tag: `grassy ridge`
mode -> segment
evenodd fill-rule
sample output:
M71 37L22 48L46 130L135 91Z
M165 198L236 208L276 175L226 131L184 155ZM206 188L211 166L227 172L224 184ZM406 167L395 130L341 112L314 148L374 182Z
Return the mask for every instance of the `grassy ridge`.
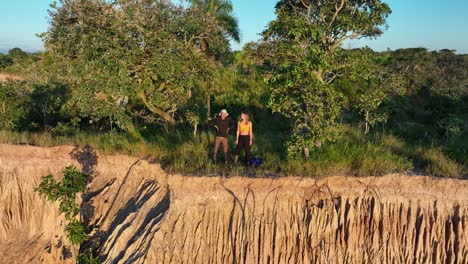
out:
M135 156L150 156L160 162L168 172L195 175L215 176L220 175L230 176L237 175L261 177L268 176L300 176L321 177L333 175L353 175L360 176L379 175L395 172L416 172L440 177L463 178L468 178L467 164L452 156L439 146L420 145L408 143L396 136L388 133L378 132L365 136L358 128L350 126L344 126L341 135L335 142L311 151L308 160L301 156L289 157L284 154L284 142L288 139L285 134L269 130L265 130L259 125L252 150L253 154L263 159L263 164L257 168L246 167L232 162L216 164L209 159L215 135L209 130L202 131L193 137L191 129L175 129L167 130L163 128L142 129L143 140L136 140L124 133L108 132L99 134L79 131L67 136L61 136L48 132L33 133L29 132L12 132L4 130L0 131L0 143L28 144L42 146L51 146L69 144L82 146L89 145L107 154L120 153ZM230 142L230 151L234 148L232 136Z
M383 174L393 172L414 172L443 177L468 178L468 98L465 75L454 69L465 69L468 62L466 55L458 55L450 51L431 52L424 49L406 49L373 54L376 60L383 62L381 72L402 74L402 91L387 91L386 98L372 115L382 118L374 123L367 121L371 128L369 135L364 135L362 127L366 117L357 107L366 87L347 80L339 83L336 88L345 97L338 122L335 128L340 133L331 135L332 143L324 142L320 149L311 149L308 159L287 151L296 122L282 114L271 111L271 87L266 86L265 80L272 72L272 68L261 60L257 63L242 61L257 51L247 49L233 54L236 59L229 63L211 86L224 89L212 91L208 101L206 96L211 91L199 90L190 96L189 101L173 114L177 124L173 127L167 127L162 119L146 110L145 105L137 98L130 98L125 108L116 106L113 102L116 98L109 97L108 102L80 100L86 103L84 108L77 108L77 102L72 95L82 95L73 85L50 74L52 65L46 63L48 58L43 54L22 55L3 70L15 73L26 81L16 82L0 82L0 142L50 146L68 144L83 146L89 145L106 153L121 153L137 156L152 156L169 172L197 175L230 175L275 176L291 175L319 177L342 174L363 176ZM253 155L262 158L263 164L258 168L249 168L236 164L214 164L209 158L214 140L214 131L200 124L197 136L192 134L193 124L204 123L223 108L227 108L232 117L238 118L241 110L248 110L254 125L254 135ZM235 147L231 136L231 150ZM408 72L401 69L414 69ZM453 80L452 76L461 76Z

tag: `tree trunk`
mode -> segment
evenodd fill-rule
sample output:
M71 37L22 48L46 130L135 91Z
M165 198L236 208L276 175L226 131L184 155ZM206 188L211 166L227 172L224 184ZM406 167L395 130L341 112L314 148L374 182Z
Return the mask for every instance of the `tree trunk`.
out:
M365 135L367 135L369 131L369 111L366 111L365 116Z
M194 137L196 136L197 132L197 130L198 124L194 124L194 129L193 133Z
M145 91L141 91L140 93L139 91L139 95L146 107L153 113L159 116L172 126L176 124L176 122L174 118L169 114L160 108L155 106L149 102L148 101L145 93L143 92Z
M211 96L209 92L208 91L206 95L206 99L207 115L207 119L208 121L211 117Z
M305 158L308 159L310 155L310 151L309 148L305 147L304 146L303 150Z

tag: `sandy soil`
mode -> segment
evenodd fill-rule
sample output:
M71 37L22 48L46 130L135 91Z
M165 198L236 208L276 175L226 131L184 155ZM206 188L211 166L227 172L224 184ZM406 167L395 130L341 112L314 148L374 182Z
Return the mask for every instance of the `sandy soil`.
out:
M0 82L6 81L10 79L11 80L22 80L22 78L16 75L11 74L7 73L4 73L0 72Z
M148 161L121 155L101 155L93 150L66 146L46 148L0 144L0 242L0 263L11 263L6 260L16 259L18 263L73 263L74 249L65 238L63 218L57 210L57 206L46 201L33 191L42 176L51 173L59 179L62 167L72 164L94 176L86 192L81 198L82 216L88 224L95 227L86 245L95 249L103 263L287 263L468 263L468 181L462 180L434 178L420 175L393 174L380 177L331 177L323 179L288 177L275 179L263 178L258 179L238 177L193 177L166 174L159 166Z

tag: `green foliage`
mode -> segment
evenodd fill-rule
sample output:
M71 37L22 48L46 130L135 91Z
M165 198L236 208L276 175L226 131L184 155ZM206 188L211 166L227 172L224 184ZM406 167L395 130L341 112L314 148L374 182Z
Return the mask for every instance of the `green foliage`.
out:
M80 221L76 220L76 216L79 214L80 210L79 206L76 202L76 194L84 191L88 180L88 176L80 172L73 166L68 166L63 171L64 176L61 182L57 182L51 174L43 177L41 182L35 190L37 192L52 202L59 201L59 211L65 214L65 217L68 223L65 229L70 240L73 244L78 245L82 243L87 233L85 225Z
M191 6L187 9L191 24L188 29L190 30L191 35L198 39L201 50L211 56L221 58L223 54L229 51L228 38L232 39L237 42L240 42L240 32L237 20L232 14L233 10L232 4L230 0L188 0Z
M0 128L14 130L35 130L41 127L44 129L55 126L58 122L67 120L68 117L63 108L66 101L67 86L57 83L33 83L25 81L9 81L0 83L0 111L3 115L0 115Z
M445 146L443 145L441 146L446 147L445 150L449 157L458 162L460 164L464 166L466 176L468 176L468 159L466 158L468 155L468 133L465 133L459 136L452 136L447 138L444 142L445 142Z
M54 136L71 136L78 132L78 126L76 122L79 122L80 119L78 118L73 118L70 122L70 123L57 122L57 125L50 130Z
M380 175L393 172L403 172L412 168L410 159L393 151L391 147L383 143L390 140L397 141L390 144L402 144L399 140L382 134L375 134L369 137L365 137L357 128L343 127L344 132L334 142L320 148L312 150L308 159L304 160L300 157L293 157L288 158L288 162L281 167L285 175L291 175L306 176L313 175L317 176L338 175L354 175L359 176Z
M263 81L263 77L256 70L254 65L251 65L253 68L251 72L245 72L243 66L234 64L223 72L219 79L217 84L219 88L213 98L213 106L220 108L238 108L239 113L243 109L248 107L265 108L267 93L266 87Z
M340 103L343 100L341 94L331 87L331 86L306 77L311 75L306 70L300 66L292 69L288 67L283 70L269 81L271 94L269 105L274 112L278 112L293 120L294 124L292 141L290 142L288 150L290 154L300 152L305 148L311 149L320 142L335 141L338 127L336 121L341 112Z
M0 128L14 130L19 129L23 129L27 127L28 117L32 108L33 101L30 96L31 92L31 87L29 87L23 82L9 81L7 82L0 82Z
M168 152L163 162L167 169L172 172L181 172L189 174L197 174L201 175L205 174L209 175L218 170L209 160L212 145L208 142L215 140L208 134L204 133L197 136L192 141L186 141L175 147L175 149Z
M194 135L198 134L197 133L197 128L200 123L200 116L197 114L191 111L187 111L185 114L186 118L189 123L194 129Z
M389 6L379 0L359 1L303 0L280 0L276 6L277 17L263 33L264 40L246 44L242 51L230 52L229 39L238 40L239 32L230 1L218 0L192 0L180 5L172 1L64 1L52 6L49 32L42 35L46 45L46 53L29 54L16 48L7 55L0 55L0 68L27 81L0 83L0 142L4 142L50 146L63 144L90 145L105 152L154 157L170 172L204 175L289 175L320 176L341 174L368 175L410 170L443 177L468 177L468 127L468 56L456 54L453 50L428 51L422 47L376 53L368 48L342 49L342 42L361 37L378 37L386 27L385 21L390 12ZM254 126L253 154L263 159L262 167L256 169L233 165L213 164L208 159L213 143L213 133L203 123L222 108L227 108L235 119L242 110L249 110ZM58 183L51 177L45 179L50 194L58 197ZM73 207L73 199L63 201L62 210Z
M317 3L313 1L283 0L277 3L276 8L277 18L269 24L268 28L263 33L264 38L271 47L273 60L278 63L276 71L268 82L270 87L271 97L269 105L273 111L282 113L291 118L294 125L292 138L289 149L290 154L297 153L305 149L306 156L311 147L329 141L333 141L337 135L333 132L337 129L337 119L342 110L340 106L342 96L333 85L338 77L353 70L352 66L360 62L341 49L341 44L346 40L364 37L376 37L382 33L381 27L385 25L385 19L391 11L388 5L378 0L370 1L342 1L340 5L333 1L321 1Z
M99 264L101 263L98 258L94 257L91 251L91 250L87 249L89 250L87 250L79 255L77 259L77 264Z
M28 53L25 52L19 48L15 47L17 48L10 49L8 53L9 56L14 60L22 60L27 58L28 57Z
M76 220L71 220L73 221L69 222L65 228L66 233L72 244L76 245L80 245L83 242L87 235L88 231L86 227L83 222Z
M381 28L386 26L386 19L391 12L390 7L385 3L379 0L363 1L341 1L321 0L317 1L309 0L281 0L276 4L276 8L277 19L271 22L269 26L270 32L281 38L297 39L302 40L306 39L310 42L315 44L322 43L327 50L332 50L341 44L344 40L362 37L376 37L383 33Z
M445 50L438 51L435 55L433 54L433 59L431 67L431 72L433 84L433 92L439 96L446 96L455 98L459 98L464 96L468 96L468 91L466 83L468 76L468 57L455 54L455 50Z
M134 111L144 108L163 120L173 125L176 121L174 115L187 104L196 85L209 76L214 65L209 62L208 54L204 50L202 43L209 43L213 48L214 42L227 47L228 40L216 19L229 19L228 1L220 1L219 16L211 17L194 8L177 6L168 1L60 1L60 3L52 5L50 30L43 36L47 53L58 66L56 74L63 77L72 87L71 102L78 117L95 122L106 120L120 128L134 134L138 133L131 122ZM209 28L210 35L203 34L200 30ZM227 29L233 25L221 24ZM220 37L215 42L215 36Z
M211 100L213 96L225 91L227 85L233 80L225 78L227 72L223 66L230 62L232 58L230 50L229 39L240 42L240 35L237 20L232 14L233 8L230 0L190 0L184 17L186 26L184 30L185 39L194 44L197 50L207 57L207 63L201 66L207 69L200 73L192 94L191 105L197 105L204 106L206 113L204 120L211 118ZM194 108L189 106L188 108Z
M36 121L40 121L44 128L56 125L58 121L62 121L67 118L63 108L66 102L67 98L68 87L66 85L59 83L34 83L32 91L30 95L33 102L33 111L34 115L30 118L32 118Z
M13 58L12 60L11 56L0 53L0 69L2 69L7 67L13 64Z
M459 136L468 131L468 123L464 120L452 114L447 117L444 118L439 121L438 122L439 127L443 129L445 134L449 136Z
M366 48L348 51L349 57L356 62L352 69L347 71L346 75L338 80L335 86L344 92L347 98L347 104L356 110L363 118L365 125L365 134L369 133L370 128L380 123L385 123L389 117L388 110L381 105L389 100L391 96L404 94L404 89L407 83L401 76L386 69L385 66L389 61L389 57L375 53L368 48Z

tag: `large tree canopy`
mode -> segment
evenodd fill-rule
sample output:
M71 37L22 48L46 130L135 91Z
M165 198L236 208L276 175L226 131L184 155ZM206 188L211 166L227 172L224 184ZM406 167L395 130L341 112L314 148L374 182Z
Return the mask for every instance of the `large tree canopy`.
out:
M193 9L175 5L171 1L159 0L127 0L109 2L104 0L88 1L68 1L62 0L57 4L52 4L50 27L44 38L47 54L62 68L60 74L72 87L71 107L83 117L93 120L109 119L124 129L132 129L131 119L132 113L140 105L170 124L174 124L177 111L185 105L190 97L192 90L203 76L209 75L214 66L209 62L207 54L200 51L199 30L194 30L194 26L206 21L203 17L194 15ZM206 26L212 29L213 34L225 36L224 29L211 25L208 20ZM228 38L222 38L217 41L228 46Z
M382 30L386 25L386 19L391 11L388 5L379 0L280 0L276 6L277 19L271 22L268 28L263 34L271 40L277 42L295 43L304 52L311 48L318 49L325 52L330 53L339 48L342 43L347 40L365 37L376 37L382 34Z
M237 20L232 14L233 8L230 0L188 0L192 4L188 10L193 17L198 17L198 19L194 19L189 23L192 34L201 51L208 53L212 58L218 58L224 53L229 51L228 39L232 39L238 43L240 40L240 32Z
M323 142L333 140L336 126L336 121L341 111L341 95L336 80L344 75L356 74L356 67L360 60L360 53L355 53L348 52L341 47L344 41L364 37L375 37L381 34L384 27L386 18L391 12L388 5L379 0L280 0L276 6L276 18L263 33L269 62L274 64L275 71L269 81L271 93L270 106L273 111L279 112L293 119L294 123L292 139L289 150L295 152L308 149Z

